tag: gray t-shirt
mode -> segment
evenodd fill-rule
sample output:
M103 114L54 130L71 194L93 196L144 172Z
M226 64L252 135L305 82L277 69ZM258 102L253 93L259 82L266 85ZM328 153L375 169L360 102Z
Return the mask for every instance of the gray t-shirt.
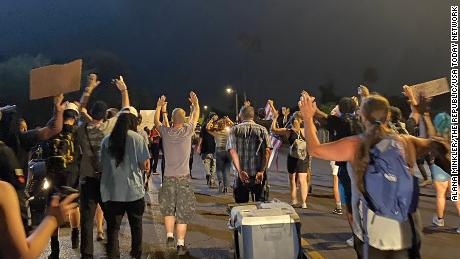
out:
M122 163L117 168L115 159L109 153L108 145L110 136L106 136L102 141L101 148L101 159L103 170L101 178L101 187L100 187L102 202L112 201L123 202L129 202L138 200L144 197L145 193L144 191L143 172L141 165L150 157L147 144L142 136L135 132L130 130L127 134L124 159Z
M185 123L182 128L178 128L161 126L160 129L160 133L162 137L163 150L165 158L165 176L169 176L176 177L189 175L190 170L189 165L190 154L192 138L194 134L194 125L191 123Z

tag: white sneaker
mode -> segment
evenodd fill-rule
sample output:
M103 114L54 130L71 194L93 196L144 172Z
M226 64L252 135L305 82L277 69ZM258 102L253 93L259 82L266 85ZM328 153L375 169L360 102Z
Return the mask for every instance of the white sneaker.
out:
M354 238L353 235L350 239L346 240L346 244L350 247L354 247Z
M295 206L298 204L298 201L296 200L292 201L291 201L290 205L294 207Z
M460 234L460 227L459 227L456 232L459 234Z
M445 224L444 219L437 219L439 218L435 215L434 217L433 215L433 219L432 221L433 225L437 226L438 227L444 227Z
M307 209L308 207L306 203L302 203L302 209Z

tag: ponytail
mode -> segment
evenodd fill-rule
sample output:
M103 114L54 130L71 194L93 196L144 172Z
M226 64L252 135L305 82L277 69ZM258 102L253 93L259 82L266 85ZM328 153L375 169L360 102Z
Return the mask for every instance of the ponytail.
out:
M364 136L354 160L352 167L357 177L357 185L359 190L363 193L365 189L364 186L364 175L367 170L370 161L370 157L369 153L372 147L379 142L385 137L386 133L380 121L375 121L372 125L364 134Z

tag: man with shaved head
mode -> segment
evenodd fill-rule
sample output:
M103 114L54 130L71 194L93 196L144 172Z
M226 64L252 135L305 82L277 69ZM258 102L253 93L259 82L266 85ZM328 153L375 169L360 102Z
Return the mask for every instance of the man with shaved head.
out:
M163 116L164 120L163 123L159 120L163 109L162 108L167 105L165 96L160 97L158 101L155 116L155 126L162 136L163 149L166 163L163 183L159 193L160 210L165 218L165 226L167 234L167 245L174 247L174 227L177 222L176 232L177 236L177 249L178 255L184 255L188 252L185 246L185 239L187 227L194 215L196 201L191 183L189 161L192 138L195 133L195 129L200 115L200 109L197 96L191 91L189 99L191 103L191 113L189 119L187 120L186 112L180 108L174 109L172 113L172 126L168 127L167 116Z

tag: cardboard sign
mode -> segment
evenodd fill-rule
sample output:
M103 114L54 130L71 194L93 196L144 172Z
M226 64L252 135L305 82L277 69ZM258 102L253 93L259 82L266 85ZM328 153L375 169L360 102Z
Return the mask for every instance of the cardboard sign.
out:
M447 78L440 78L442 79L438 79L423 83L411 86L414 94L417 100L421 92L426 97L432 97L444 94L450 92L449 82L448 84Z
M154 126L154 120L155 110L140 110L140 114L142 117L142 123L138 126L138 130L142 130L146 127L148 127L148 129L152 129Z
M82 63L82 58L69 63L60 65L51 65L38 68L32 69L30 73L30 100L33 100L48 97L59 95L59 94L72 92L80 90L81 83Z

